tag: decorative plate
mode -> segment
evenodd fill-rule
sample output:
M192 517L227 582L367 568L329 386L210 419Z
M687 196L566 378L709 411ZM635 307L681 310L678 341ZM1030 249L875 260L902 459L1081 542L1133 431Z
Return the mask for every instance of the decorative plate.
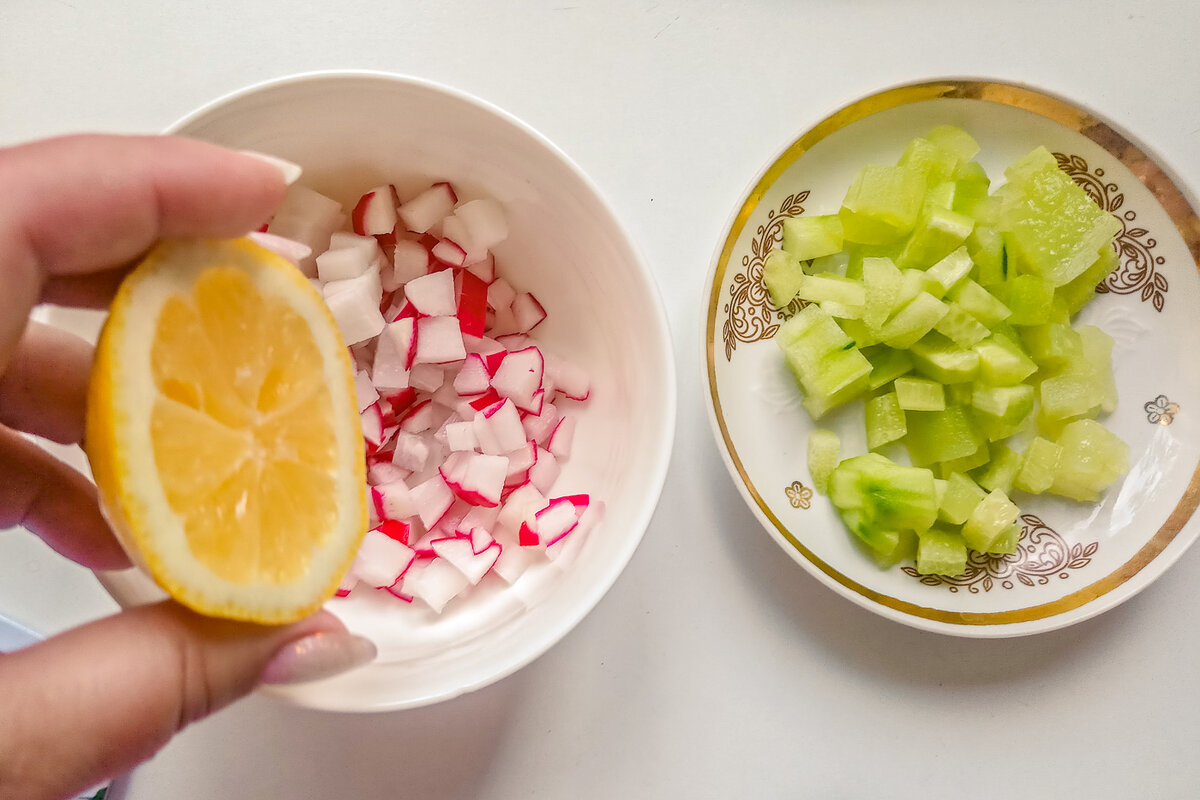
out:
M1200 254L1200 220L1168 170L1129 137L1073 103L1023 86L974 80L947 80L894 87L854 102L818 123L770 161L738 204L715 255L709 277L704 337L710 420L730 474L752 511L784 551L830 588L878 614L918 628L970 637L1017 636L1063 627L1109 609L1148 585L1182 553L1199 531L1192 517L1200 497L1200 374L1184 344L1200 339L1200 285L1196 254ZM1131 471L1096 504L1016 493L1023 529L1018 552L1008 556L972 556L965 574L954 578L918 575L911 562L882 571L857 548L826 498L813 492L806 462L807 436L815 426L800 404L801 396L772 337L790 311L772 306L760 279L764 256L779 244L784 218L836 212L855 172L866 163L895 163L909 140L942 123L966 128L981 144L980 162L999 186L1005 166L1041 144L1052 151L1066 172L1124 225L1116 240L1120 263L1076 321L1099 326L1115 339L1113 359L1120 404L1104 423L1131 446ZM841 434L844 456L866 452L860 402L830 414L820 422Z

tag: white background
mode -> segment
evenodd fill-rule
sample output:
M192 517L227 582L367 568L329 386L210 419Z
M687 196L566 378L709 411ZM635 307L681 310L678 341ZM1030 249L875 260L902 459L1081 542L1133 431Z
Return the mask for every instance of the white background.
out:
M876 617L822 587L778 549L744 506L722 466L704 415L700 335L704 277L727 218L751 178L778 149L830 111L886 85L942 76L981 76L1029 83L1076 100L1136 135L1194 190L1200 183L1200 7L1193 2L1055 2L585 2L209 2L188 8L155 0L8 2L0 4L0 145L75 130L155 132L216 96L266 78L325 68L366 68L413 74L453 85L501 106L550 137L596 180L651 262L670 316L681 385L676 450L660 508L633 562L598 608L561 643L528 668L489 689L427 709L365 717L306 712L256 697L190 729L135 775L128 790L132 798L565 798L1194 797L1200 794L1200 691L1198 687L1200 551L1191 551L1146 592L1101 617L1061 631L1018 640L975 641L922 633ZM0 532L0 611L48 634L115 608L88 573L64 563L22 531Z

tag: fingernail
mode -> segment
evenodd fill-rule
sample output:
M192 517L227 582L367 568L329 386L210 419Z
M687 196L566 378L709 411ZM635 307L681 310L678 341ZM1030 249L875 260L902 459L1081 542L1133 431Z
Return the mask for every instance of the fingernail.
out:
M329 677L368 663L374 659L377 653L376 647L370 640L349 633L328 631L314 634L287 644L274 655L260 677L261 684L282 685L301 683Z
M299 178L302 173L302 166L281 158L255 151L247 150L241 150L242 154L256 158L277 168L283 177L286 184L290 186Z

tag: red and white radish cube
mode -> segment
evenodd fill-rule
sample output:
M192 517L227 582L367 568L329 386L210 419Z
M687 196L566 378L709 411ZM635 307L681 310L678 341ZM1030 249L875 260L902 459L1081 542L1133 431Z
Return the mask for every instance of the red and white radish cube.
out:
M397 198L395 188L389 185L374 188L362 196L353 210L351 216L352 227L357 235L373 235L390 234L397 225Z
M378 243L373 237L342 233L333 234L331 248L316 256L317 277L325 283L359 277L376 264L381 255Z
M484 251L492 249L508 237L508 227L503 208L499 203L490 198L481 198L463 203L454 210L454 217L460 220L472 245Z
M395 437L395 449L393 454L392 463L401 468L414 472L422 472L428 464L431 453L430 443L424 437L401 430Z
M442 478L440 474L436 474L421 483L411 488L410 495L417 509L417 515L426 529L431 529L450 508L454 501L454 495L450 488Z
M450 453L439 469L442 478L458 498L473 506L493 507L499 505L508 468L508 459L503 456L497 456L465 451L455 451Z
M479 277L469 271L461 273L461 287L459 293L457 309L457 315L463 335L483 336L486 330L487 308L487 284Z
M377 516L382 520L403 520L417 515L419 510L410 490L403 479L371 487L371 496Z
M431 255L423 245L416 241L404 239L399 239L396 244L393 254L393 279L396 285L405 285L412 280L428 274Z
M384 327L385 322L378 306L378 299L372 299L368 285L357 283L351 287L325 298L325 302L338 325L346 344L353 345L377 337Z
M491 385L500 396L510 398L518 409L535 413L540 410L540 401L535 405L535 395L541 387L544 369L544 360L540 350L535 347L528 347L507 354L499 364L491 380Z
M417 347L415 363L444 364L462 360L466 355L460 328L457 319L451 316L420 317L417 321Z
M431 256L438 262L454 267L462 267L465 263L467 256L467 251L464 246L449 238L442 238L430 251Z
M497 522L501 529L506 529L513 532L519 531L524 524L533 520L536 513L547 505L547 499L538 489L530 484L524 484L513 491L504 502L498 515Z
M488 287L487 297L488 305L494 310L509 310L516 295L516 291L504 277L497 277Z
M472 396L484 394L490 386L490 374L483 358L478 353L468 352L462 365L455 377L453 384L455 391L461 396Z
M423 234L451 213L457 201L457 197L451 185L445 181L433 185L416 196L401 204L398 210L399 218L407 230Z
M475 451L478 445L478 440L475 434L474 426L472 421L451 422L445 426L446 442L448 449L452 451Z
M456 311L456 298L453 272L443 270L430 273L412 280L404 285L405 299L411 303L421 316L453 316Z
M410 386L416 390L427 393L432 393L438 390L445 382L445 369L438 363L416 363L410 371L409 376Z
M378 336L372 370L372 382L377 389L389 393L410 387L410 372L416 353L416 319L408 318L388 323Z
M512 400L507 398L478 413L483 416L491 430L500 449L499 455L521 447L526 441L524 430L518 411Z
M528 481L544 494L549 492L560 475L560 468L556 457L549 451L537 446L535 463L528 470Z
M494 566L501 551L500 545L493 541L480 552L476 553L470 538L457 536L437 539L430 543L435 555L447 561L462 573L472 585L477 584L488 571Z
M547 448L558 460L565 460L570 456L575 427L575 417L563 417L558 422L549 436L547 442Z
M424 602L433 610L440 613L447 603L470 585L468 578L458 569L444 559L435 558L426 562L414 565L405 577L402 586L403 591Z
M373 463L368 467L368 483L373 486L399 481L405 481L412 474L411 470L400 467L389 461Z
M517 332L526 333L532 330L545 319L547 315L543 307L537 299L529 292L520 292L514 298L511 305L511 309Z
M368 530L357 555L349 571L357 580L377 588L390 586L402 576L412 563L415 556L414 550L401 542L384 534L377 530Z
M366 371L361 369L356 372L355 379L355 386L358 409L360 414L378 401L379 396L369 375Z
M294 241L309 248L312 254L322 253L330 247L331 235L346 221L340 203L296 182L289 187L283 201L267 227L268 233ZM317 275L314 257L310 255L299 262L302 272L310 278Z

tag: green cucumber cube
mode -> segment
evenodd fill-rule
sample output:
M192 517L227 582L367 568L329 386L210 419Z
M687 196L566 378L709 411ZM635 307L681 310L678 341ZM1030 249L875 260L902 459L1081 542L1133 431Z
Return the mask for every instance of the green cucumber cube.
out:
M926 276L940 287L939 297L944 297L958 282L966 277L974 267L974 262L965 247L959 247L931 266L926 272Z
M1078 420L1067 424L1056 442L1063 451L1049 492L1077 500L1091 502L1097 500L1104 491L1129 470L1129 447L1095 420Z
M846 402L862 393L867 387L871 365L838 325L836 321L816 305L810 304L783 324L775 337L776 342L783 351L788 365L804 394L804 404L814 418L818 418L830 409Z
M846 334L860 349L879 344L877 334L859 318L851 315L862 310L860 308L848 307L840 307L836 304L822 303L820 307L832 316L839 314L847 314L848 316L835 318L838 324Z
M941 260L960 246L971 232L974 226L974 219L946 208L933 207L921 216L918 224L906 243L898 259L898 266L926 268Z
M915 411L906 413L907 433L905 444L913 464L917 466L925 466L973 455L983 443L983 438L976 428L969 412L962 406L951 405L940 411Z
M960 161L960 171L974 162L971 161L979 153L980 147L974 138L959 126L945 124L934 127L927 133L925 139L957 156Z
M987 202L990 185L990 181L983 167L975 161L961 162L956 175L956 187L953 208L957 212L965 214L979 220L981 216L981 206Z
M1112 338L1101 330L1093 326L1081 326L1077 331L1082 343L1083 357L1090 368L1100 395L1100 412L1111 413L1117 408L1117 390L1112 368L1111 356L1114 342Z
M1007 277L1007 263L1003 235L994 226L977 224L965 244L971 258L976 267L976 280L983 287L991 287L1005 281Z
M928 575L959 576L965 572L968 555L967 547L964 538L959 532L936 527L918 534L916 569L918 573Z
M918 545L918 534L910 530L888 531L886 538L887 545L867 548L869 553L876 564L880 569L888 569L903 561L916 559Z
M926 181L925 176L920 170L902 166L867 165L859 171L848 190L839 213L843 226L844 239L863 244L890 244L910 232L916 223L922 206Z
M864 287L861 281L833 274L825 273L818 275L804 275L796 295L806 301L819 303L830 301L847 306L863 306L865 301Z
M973 476L980 487L985 490L992 491L999 489L1007 494L1011 492L1014 480L1021 466L1021 455L1002 444L992 444L989 449L990 457L988 464L980 468L978 474Z
M897 348L909 348L929 332L948 311L948 307L940 300L926 292L922 291L888 320L880 330L880 338L886 345Z
M905 413L899 406L895 392L890 392L867 399L865 403L865 425L868 450L875 450L889 443L903 438L907 431Z
M1024 326L1043 324L1050 315L1055 290L1053 285L1043 277L1030 274L1024 274L1015 277L1007 282L1007 295L1004 302L1013 312L1006 322L1013 325Z
M945 491L940 502L938 517L940 521L958 525L963 524L977 505L984 498L986 493L969 477L960 472L953 471L947 474Z
M1087 417L1094 417L1099 413L1104 396L1104 386L1086 363L1079 362L1056 375L1043 380L1038 387L1039 411L1040 418L1050 423Z
M927 469L902 466L879 454L869 453L843 460L833 471L830 481L830 499L853 531L870 544L861 528L880 530L907 530L924 531L936 521L937 508L933 473Z
M831 430L818 428L813 430L809 435L807 448L808 464L814 490L821 494L827 494L829 490L829 482L831 474L840 460L840 440L837 434Z
M1025 327L1021 329L1020 336L1023 345L1030 356L1038 366L1051 371L1057 371L1084 358L1082 340L1078 333L1067 324L1059 323L1050 323L1043 325Z
M987 463L991 457L987 443L981 443L976 451L966 456L941 462L938 466L939 473L944 479L956 472L964 474Z
M805 277L800 261L781 250L771 250L764 260L762 271L763 284L767 290L772 304L778 308L784 308L790 304L795 297Z
M994 334L972 346L979 357L979 377L985 383L997 386L1010 386L1018 384L1037 370L1037 365L1016 342L1005 336Z
M985 496L973 510L961 529L963 538L970 549L983 553L1007 554L1015 551L1016 541L1012 534L1011 528L1016 522L1020 512L1003 490L995 489Z
M950 303L947 314L935 325L935 330L950 339L957 345L968 349L989 336L989 329L977 320L956 303Z
M800 216L786 219L783 224L781 248L795 258L804 261L832 255L840 251L843 245L843 236L841 220L836 214L811 217Z
M1035 388L1024 383L1012 386L994 386L978 383L973 385L970 403L977 413L995 417L1004 421L1015 422L1023 422L1033 409L1035 394Z
M953 210L955 206L955 199L960 185L954 180L945 180L929 186L925 194L920 218L932 212L936 208Z
M862 351L872 366L872 370L868 384L868 389L875 390L901 376L907 374L913 367L913 360L907 351L894 349L883 345Z
M832 300L826 300L819 302L820 307L828 314L836 319L843 320L847 319L856 320L861 319L863 309L862 306L856 306L846 305L840 302ZM850 338L855 338L856 343L859 341L853 336Z
M864 257L862 261L862 281L865 293L865 302L863 319L868 325L877 330L881 328L898 305L898 300L903 277L900 271L888 257Z
M922 378L910 377L900 377L895 379L894 390L899 408L908 411L940 411L945 409L946 405L945 393L943 385L934 381Z
M972 381L977 377L979 369L979 354L973 350L960 347L940 333L934 332L927 335L912 345L909 350L913 360L914 369L921 374L943 384L952 384Z
M1045 492L1052 485L1062 454L1062 447L1056 443L1038 436L1030 441L1022 456L1021 466L1014 480L1014 488L1034 494Z
M924 176L927 186L934 186L952 178L956 172L960 159L956 153L943 147L927 138L918 137L911 140L897 163L901 166L916 170Z
M1080 275L1066 284L1057 287L1055 297L1062 305L1069 316L1073 316L1095 296L1097 286L1105 280L1119 265L1119 260L1113 247L1105 245L1101 250L1095 261Z
M833 254L813 259L804 270L807 274L814 275L827 273L846 276L850 257L849 253L843 250Z
M968 278L961 281L947 294L948 299L959 305L986 327L991 328L1008 318L1011 314L1011 310L989 292L976 282Z

